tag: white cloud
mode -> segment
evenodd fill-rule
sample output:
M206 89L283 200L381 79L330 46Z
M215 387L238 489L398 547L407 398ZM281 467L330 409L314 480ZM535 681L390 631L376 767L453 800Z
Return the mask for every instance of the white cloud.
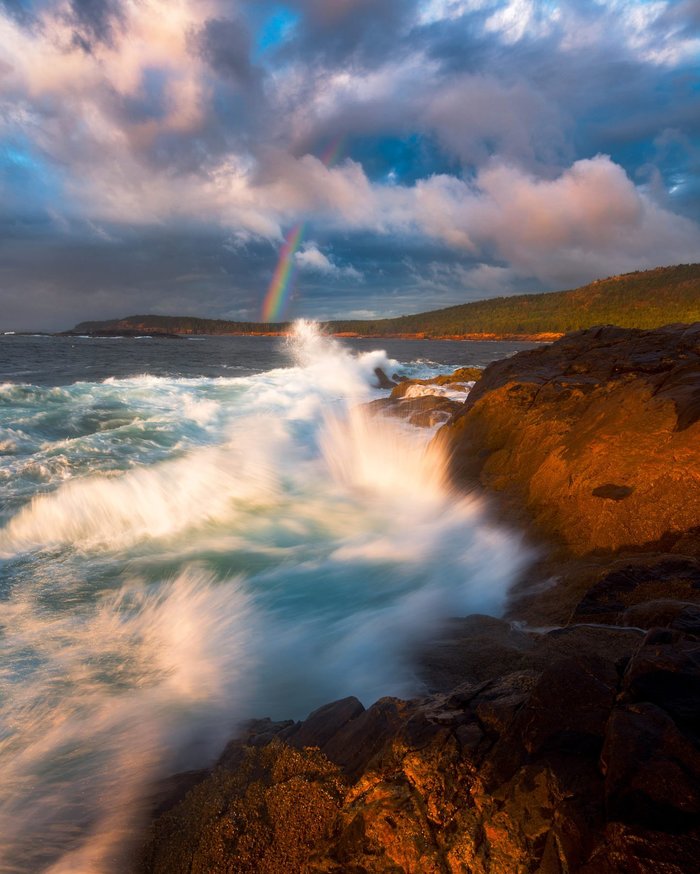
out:
M632 269L695 260L700 249L700 226L661 207L632 183L622 168L605 155L577 162L554 179L542 179L513 166L495 162L480 172L472 185L450 177L437 177L418 183L412 196L415 223L424 232L476 254L494 253L517 271L549 283L572 282Z
M320 273L362 281L364 277L360 272L350 265L341 267L333 262L329 257L322 253L315 243L308 243L295 253L295 262L299 269Z

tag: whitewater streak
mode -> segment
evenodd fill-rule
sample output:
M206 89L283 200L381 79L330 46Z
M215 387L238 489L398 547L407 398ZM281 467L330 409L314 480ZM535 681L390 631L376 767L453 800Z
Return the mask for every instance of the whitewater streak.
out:
M36 451L11 456L4 468L12 509L0 533L3 571L12 584L5 594L0 677L3 705L0 729L0 871L102 874L123 870L122 853L137 830L141 802L160 775L209 762L240 720L249 716L300 717L326 701L353 693L368 703L383 694L416 694L409 652L446 617L476 611L497 614L525 557L516 538L488 523L478 499L453 494L446 480L444 459L428 448L430 432L368 415L360 404L380 394L373 386L375 367L397 368L380 350L355 356L309 323L299 323L289 344L293 366L239 379L168 380L151 377L80 384L49 391L32 387L0 386L0 397L23 413L11 439ZM75 427L47 442L48 423L75 416Z

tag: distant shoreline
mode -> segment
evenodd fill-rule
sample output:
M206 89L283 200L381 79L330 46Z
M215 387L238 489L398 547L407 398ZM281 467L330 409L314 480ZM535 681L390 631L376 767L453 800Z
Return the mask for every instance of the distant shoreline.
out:
M563 337L565 333L546 332L526 334L504 333L474 333L431 336L423 332L403 333L361 334L357 332L330 332L326 335L342 339L362 339L373 340L394 339L440 341L507 342L552 342ZM216 337L239 336L264 337L284 337L293 335L293 331L232 331L211 333L142 331L138 332L118 331L111 332L103 330L98 332L66 332L46 333L45 336L104 338L121 337L127 339L133 339L137 337L147 337L168 339L192 337ZM17 332L17 336L28 335Z

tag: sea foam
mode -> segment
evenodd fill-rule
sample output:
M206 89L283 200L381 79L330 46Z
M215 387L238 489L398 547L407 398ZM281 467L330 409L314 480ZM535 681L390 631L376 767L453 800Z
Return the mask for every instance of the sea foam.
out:
M330 700L354 693L367 704L383 694L410 695L420 691L411 659L418 643L450 616L473 612L500 613L512 581L528 558L516 536L492 524L479 497L455 493L446 475L445 459L430 446L431 431L368 415L361 403L379 396L374 368L391 373L398 365L379 350L355 355L308 323L300 323L289 343L290 366L247 377L180 379L149 376L72 385L52 394L10 393L25 415L23 456L8 458L15 508L0 531L0 551L12 589L5 593L0 689L5 702L0 733L0 849L9 871L102 874L120 870L119 852L135 831L139 805L159 775L209 762L240 720L250 716L297 717ZM22 473L32 464L45 466L41 479ZM49 407L61 415L46 420Z

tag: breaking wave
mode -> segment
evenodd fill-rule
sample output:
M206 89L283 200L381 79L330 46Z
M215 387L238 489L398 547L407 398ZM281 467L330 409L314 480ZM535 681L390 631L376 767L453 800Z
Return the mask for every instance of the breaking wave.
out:
M4 702L0 728L0 850L7 872L115 872L145 795L160 775L209 761L240 720L249 716L300 717L325 701L353 693L368 703L379 695L416 692L409 651L442 620L457 613L502 611L508 588L526 558L517 537L491 525L478 498L454 494L446 481L444 459L429 447L430 432L366 414L360 404L377 396L375 368L391 373L400 366L378 350L355 356L309 323L299 323L288 347L292 366L241 378L175 379L147 376L76 384L56 390L1 386L22 436L0 472L8 486L8 511L0 536L0 553L10 585L4 593L0 694Z

